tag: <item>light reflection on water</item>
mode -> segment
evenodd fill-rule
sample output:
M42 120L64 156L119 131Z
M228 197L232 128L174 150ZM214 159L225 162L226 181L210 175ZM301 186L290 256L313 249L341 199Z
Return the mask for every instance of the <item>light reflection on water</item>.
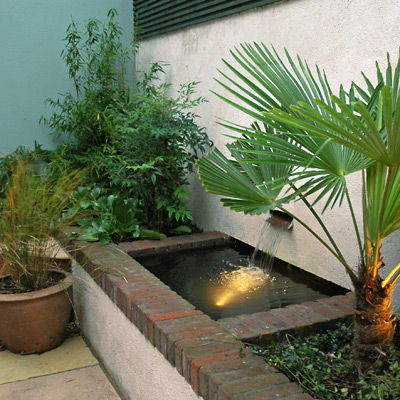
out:
M259 268L255 266L235 266L231 265L235 269L231 271L222 270L216 282L222 290L222 293L217 294L215 304L220 307L225 305L233 300L238 296L244 296L248 297L250 293L260 289L271 281L270 275Z

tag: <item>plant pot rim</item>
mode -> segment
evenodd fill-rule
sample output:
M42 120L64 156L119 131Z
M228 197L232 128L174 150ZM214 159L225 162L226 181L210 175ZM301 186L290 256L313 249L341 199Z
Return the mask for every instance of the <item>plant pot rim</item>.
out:
M23 301L28 299L39 298L51 295L57 293L62 289L66 289L70 287L73 283L74 279L73 275L65 271L56 269L50 269L49 271L56 272L66 275L62 282L46 288L34 291L23 293L18 293L0 294L0 302L14 302ZM6 275L0 276L0 279L4 278L11 275Z

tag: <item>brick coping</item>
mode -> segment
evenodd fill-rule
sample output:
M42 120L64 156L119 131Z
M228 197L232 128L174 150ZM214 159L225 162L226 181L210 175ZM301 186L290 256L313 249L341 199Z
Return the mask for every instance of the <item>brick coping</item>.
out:
M163 355L191 385L195 393L207 400L259 400L266 399L303 400L312 399L285 376L266 364L263 359L252 354L244 347L243 342L264 345L287 334L298 335L306 335L352 317L354 313L352 294L341 295L279 309L222 319L216 322L178 295L135 260L135 256L177 251L184 249L219 245L229 242L231 238L220 232L205 232L197 234L167 238L159 241L146 240L127 243L103 245L98 243L74 242L70 253L91 275L94 280L125 315L140 331Z

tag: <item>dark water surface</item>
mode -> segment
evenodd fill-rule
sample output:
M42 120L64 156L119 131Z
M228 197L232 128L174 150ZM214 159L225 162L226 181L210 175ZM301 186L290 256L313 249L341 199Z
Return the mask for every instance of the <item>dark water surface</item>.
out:
M209 248L137 258L140 263L177 293L215 320L222 318L265 311L274 308L281 308L292 304L296 304L334 295L346 293L344 289L316 277L304 271L290 265L276 258L269 273L254 265L249 265L253 250L249 246L237 244L233 247L221 247Z

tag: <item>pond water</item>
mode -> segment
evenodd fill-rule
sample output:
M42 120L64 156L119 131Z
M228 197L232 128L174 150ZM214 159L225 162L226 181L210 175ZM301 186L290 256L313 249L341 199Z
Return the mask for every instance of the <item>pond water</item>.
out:
M334 295L346 293L344 289L325 281L275 258L267 269L257 266L258 260L253 264L249 263L254 250L250 247L239 242L229 247L202 248L197 250L172 253L136 258L141 264L177 293L215 320L228 317L265 311L274 308L281 308L292 304L296 304Z

